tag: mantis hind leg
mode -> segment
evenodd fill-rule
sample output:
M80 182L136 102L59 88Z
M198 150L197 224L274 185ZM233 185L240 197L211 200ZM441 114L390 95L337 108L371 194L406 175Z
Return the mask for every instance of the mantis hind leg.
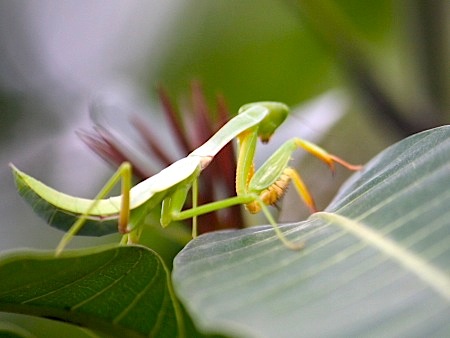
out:
M131 164L127 162L124 162L107 182L94 199L88 209L82 214L81 214L77 220L65 234L59 243L56 249L56 255L59 255L62 251L83 226L89 216L96 207L101 199L105 198L108 194L119 181L121 181L121 193L122 195L118 221L118 229L120 233L125 234L128 232L127 228L130 215L130 191L132 183L132 173ZM128 236L124 236L124 240L127 239Z

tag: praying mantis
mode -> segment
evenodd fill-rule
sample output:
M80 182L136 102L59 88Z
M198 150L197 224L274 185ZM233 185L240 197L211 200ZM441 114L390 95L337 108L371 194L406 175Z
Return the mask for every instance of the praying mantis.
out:
M197 216L235 205L244 205L251 214L262 211L278 237L285 246L294 250L300 249L303 244L291 241L286 238L268 209L268 205L274 205L282 197L288 186L292 182L300 197L312 213L317 210L313 199L298 172L289 166L292 153L297 149L302 148L324 162L333 170L335 162L351 170L359 170L361 166L353 165L309 142L299 138L290 139L271 155L259 169L255 171L254 160L258 137L265 144L289 115L289 109L285 104L277 102L258 102L243 105L236 116L230 120L206 142L186 156L152 176L132 187L132 168L128 162L124 162L113 175L93 200L75 197L57 191L21 171L11 164L13 173L19 193L47 223L62 230L67 231L56 248L56 254L60 254L74 235L104 235L118 231L123 235L123 243L138 243L141 227L147 214L155 208L161 206L160 225L165 227L174 221L192 219L192 238L197 237ZM203 169L207 167L221 149L236 137L238 142L238 154L236 176L236 196L202 205L197 205L198 179ZM111 189L121 180L121 195L106 198ZM190 190L192 190L192 205L190 209L182 210Z

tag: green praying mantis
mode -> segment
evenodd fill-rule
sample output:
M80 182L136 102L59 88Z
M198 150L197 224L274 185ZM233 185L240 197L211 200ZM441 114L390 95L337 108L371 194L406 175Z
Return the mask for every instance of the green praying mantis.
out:
M282 197L291 181L300 197L313 213L317 210L312 197L298 172L288 165L292 154L297 148L302 148L324 162L334 171L334 164L338 163L351 170L360 170L360 166L350 164L336 156L309 142L298 138L290 139L271 155L267 161L255 172L254 159L258 138L265 144L289 114L289 108L284 104L277 102L257 102L241 106L237 116L228 121L221 129L202 145L183 158L175 162L151 177L132 187L132 169L130 163L124 162L94 199L77 198L54 190L11 165L19 193L47 223L66 232L56 249L58 255L75 235L106 235L117 231L123 234L123 243L137 243L144 219L149 212L155 208L161 206L160 224L164 227L177 220L192 219L192 238L197 237L197 216L215 211L235 205L244 205L249 212L254 213L262 211L283 244L290 249L297 250L302 247L302 243L292 242L286 238L268 209L268 205L273 205ZM223 147L236 137L238 141L238 154L236 176L236 196L202 205L197 205L198 185L198 177ZM107 198L109 192L121 180L121 195ZM182 210L190 190L192 190L192 205L190 209Z

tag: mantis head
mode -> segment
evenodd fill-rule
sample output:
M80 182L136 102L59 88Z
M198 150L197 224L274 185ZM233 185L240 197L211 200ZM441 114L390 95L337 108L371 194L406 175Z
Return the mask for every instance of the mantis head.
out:
M270 138L276 130L285 120L289 113L289 107L282 103L276 102L264 101L266 102L257 102L244 105L240 108L239 113L243 112L250 108L256 107L260 107L268 110L268 114L260 123L258 127L258 136L263 143L267 143L270 139Z

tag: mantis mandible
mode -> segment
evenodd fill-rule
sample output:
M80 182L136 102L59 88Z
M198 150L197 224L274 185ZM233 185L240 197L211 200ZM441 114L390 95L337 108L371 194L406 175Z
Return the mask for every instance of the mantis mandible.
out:
M254 213L262 211L284 245L293 250L302 248L302 243L294 243L284 236L268 209L267 205L274 205L282 196L291 181L301 198L312 212L316 211L315 203L298 172L288 166L292 152L301 147L324 162L333 170L334 164L338 163L351 170L359 170L360 166L352 165L309 142L298 138L294 138L285 142L256 172L253 164L258 137L262 142L268 142L271 136L284 121L290 112L286 105L276 102L258 102L245 105L240 108L238 115L228 122L206 142L187 156L175 162L158 173L131 188L132 170L130 163L124 162L94 199L77 198L57 191L47 186L11 165L19 192L31 205L35 211L51 225L66 231L55 251L58 255L75 235L103 235L118 231L124 235L124 242L134 243L139 241L139 228L147 214L156 207L162 206L161 211L160 224L165 227L175 220L193 219L192 238L197 236L197 216L239 204L244 205L249 212ZM198 177L222 148L236 137L239 145L236 175L236 196L203 205L197 206ZM106 195L121 180L121 195L107 198ZM192 190L192 208L182 211L189 190Z

